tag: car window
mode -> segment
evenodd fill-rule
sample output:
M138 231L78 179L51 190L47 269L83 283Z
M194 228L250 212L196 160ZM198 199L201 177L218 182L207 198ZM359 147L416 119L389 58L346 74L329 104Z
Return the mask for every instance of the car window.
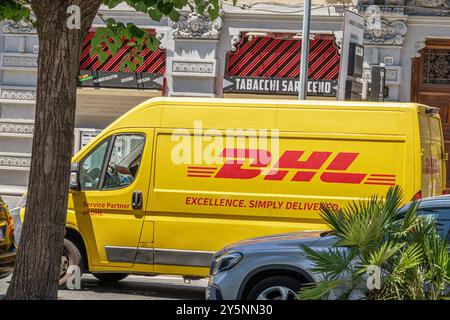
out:
M133 182L138 172L140 165L145 142L145 137L137 134L128 134L126 135L119 135L115 137L111 155L106 168L104 180L103 189L114 189L126 187Z
M438 229L443 236L449 237L450 221L450 207L449 209L445 208L422 208L417 211L418 215L419 214L436 220L436 225Z
M107 153L110 139L108 139L103 142L97 147L81 162L80 171L80 184L81 190L97 190L101 182L100 180L102 173L103 164L105 160Z

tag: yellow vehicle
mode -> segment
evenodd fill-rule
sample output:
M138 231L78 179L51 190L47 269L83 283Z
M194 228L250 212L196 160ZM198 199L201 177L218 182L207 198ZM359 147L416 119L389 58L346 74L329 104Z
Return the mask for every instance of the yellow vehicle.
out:
M0 279L8 276L12 273L14 266L16 255L16 248L14 236L14 228L13 219L10 214L7 204L3 200L0 195Z
M421 195L425 197L442 194L445 187L445 158L441 125L437 109L418 104L311 101L174 98L155 98L142 103L115 121L73 157L67 217L67 230L60 282L65 282L67 266L78 264L103 280L120 280L128 274L169 274L197 277L207 276L212 254L226 244L252 237L299 230L325 230L325 226L318 213L322 205L338 208L352 201L378 194L383 195L391 185L403 186L406 201Z

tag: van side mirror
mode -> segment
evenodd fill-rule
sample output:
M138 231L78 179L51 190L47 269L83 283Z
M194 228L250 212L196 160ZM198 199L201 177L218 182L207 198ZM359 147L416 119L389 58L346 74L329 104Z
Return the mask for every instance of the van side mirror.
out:
M70 179L69 188L70 190L77 191L81 190L79 175L79 164L77 163L75 163L71 165Z

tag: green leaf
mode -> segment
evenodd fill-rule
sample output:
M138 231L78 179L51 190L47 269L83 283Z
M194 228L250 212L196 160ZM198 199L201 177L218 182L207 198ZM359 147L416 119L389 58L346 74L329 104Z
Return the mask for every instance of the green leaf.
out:
M143 1L147 7L150 7L155 5L158 1L159 0L143 0Z
M210 6L208 7L208 11L209 17L212 19L210 20L214 20L218 18L219 14L219 9L215 7Z
M137 68L137 65L133 62L132 61L127 65L130 71L131 72L135 72Z
M148 8L148 6L142 1L140 1L135 3L134 8L137 10L135 11L143 12L143 13L147 12Z
M102 64L107 60L109 56L106 52L102 51L98 51L97 53L99 62Z
M172 2L166 2L160 1L157 3L157 7L162 14L165 15L169 15L171 12L174 6Z
M108 18L108 20L107 18L105 22L108 26L112 26L116 25L116 20L112 18Z
M137 61L137 65L142 65L144 62L144 58L141 56L139 55L135 57L136 61Z
M119 69L123 71L125 69L128 67L128 69L132 72L134 72L137 68L136 64L132 61L129 54L126 59L123 60L119 67ZM134 56L132 55L131 55L132 58Z
M140 39L144 37L145 37L146 33L145 31L135 25L136 24L129 23L127 24L127 28L131 35L133 37L136 39Z
M159 45L159 41L157 40L155 36L149 36L145 43L146 47L152 51L156 51L157 50Z
M180 9L182 9L187 3L187 1L185 0L173 0L172 2L175 8Z
M148 9L148 13L151 19L155 21L160 21L163 16L162 12L157 9L159 8L153 7L152 7Z
M173 9L169 15L168 15L171 20L176 22L177 21L179 20L180 16L180 15L177 11Z
M197 7L197 12L202 15L203 15L206 8L206 5L204 3L200 3Z
M111 9L115 7L122 2L124 1L122 0L103 0L102 2L106 5L107 5L109 9Z

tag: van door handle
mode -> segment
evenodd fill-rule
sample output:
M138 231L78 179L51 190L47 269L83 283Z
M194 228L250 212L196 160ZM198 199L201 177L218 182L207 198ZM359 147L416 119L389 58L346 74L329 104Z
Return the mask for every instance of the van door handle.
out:
M132 196L132 207L134 210L138 210L142 208L142 192L140 191L133 191Z

